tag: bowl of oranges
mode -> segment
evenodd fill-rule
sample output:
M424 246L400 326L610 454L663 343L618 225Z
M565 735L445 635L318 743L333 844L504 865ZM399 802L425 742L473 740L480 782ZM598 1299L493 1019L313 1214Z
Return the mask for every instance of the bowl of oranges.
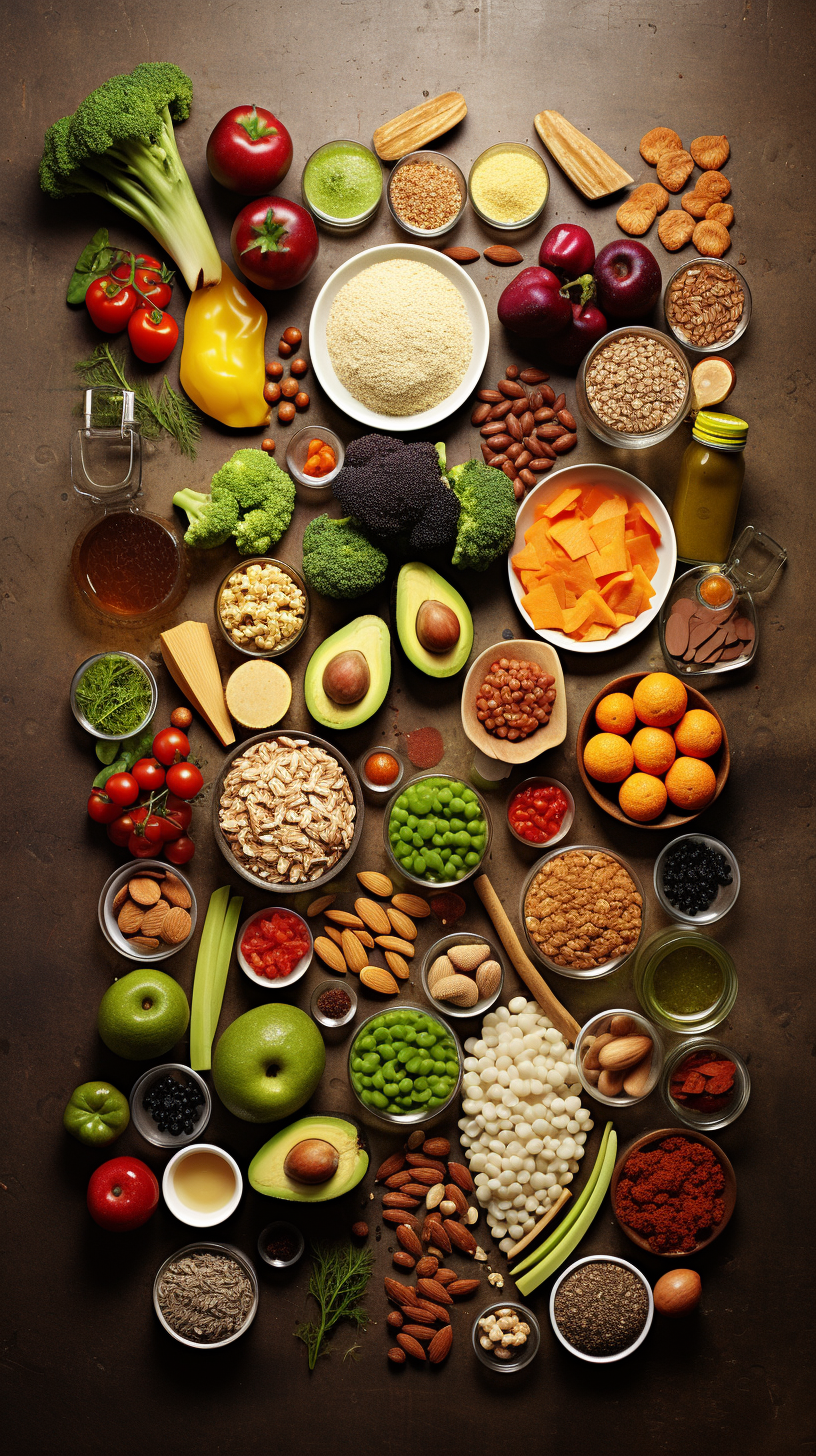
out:
M725 785L731 764L728 740L722 719L702 693L668 672L626 674L610 683L588 705L577 734L577 762L580 775L592 799L606 812L619 821L652 829L671 829L688 823L716 800Z

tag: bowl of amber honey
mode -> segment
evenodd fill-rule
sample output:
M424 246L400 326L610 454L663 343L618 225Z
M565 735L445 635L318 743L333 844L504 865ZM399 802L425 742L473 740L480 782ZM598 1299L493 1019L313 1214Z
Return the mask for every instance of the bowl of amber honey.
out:
M237 1208L243 1192L243 1180L238 1164L225 1150L213 1144L195 1144L179 1150L169 1161L163 1174L162 1191L167 1206L178 1220L192 1227L203 1228L215 1226L228 1218Z

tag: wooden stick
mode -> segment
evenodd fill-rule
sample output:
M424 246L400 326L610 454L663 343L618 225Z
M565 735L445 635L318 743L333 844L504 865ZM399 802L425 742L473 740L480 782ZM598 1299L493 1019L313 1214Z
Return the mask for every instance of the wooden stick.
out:
M508 1261L512 1260L530 1244L556 1216L564 1206L571 1196L570 1189L563 1189L558 1199L534 1226L532 1230L520 1240L506 1254Z
M580 1026L558 1000L525 952L497 894L487 876L482 874L475 881L475 888L516 971L544 1012L570 1045L574 1044L580 1031Z

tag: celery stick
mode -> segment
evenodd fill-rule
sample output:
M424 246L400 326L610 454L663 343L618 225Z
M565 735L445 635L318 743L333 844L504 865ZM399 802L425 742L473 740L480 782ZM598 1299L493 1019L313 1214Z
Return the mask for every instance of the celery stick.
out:
M208 1032L210 1050L214 1040L222 1006L235 936L243 903L243 897L233 897L230 901L222 927L215 960L215 970L211 986L209 1011Z
M560 1267L588 1231L599 1210L608 1189L614 1168L617 1154L617 1136L613 1129L610 1135L599 1177L581 1216L566 1235L549 1254L517 1281L517 1289L526 1297Z
M548 1254L551 1250L569 1230L580 1215L591 1195L600 1174L609 1138L613 1125L610 1120L606 1125L596 1160L585 1186L570 1210L557 1227L538 1247L533 1249L511 1272L514 1277L531 1267Z
M230 886L226 885L215 891L210 899L197 957L193 988L190 1030L190 1065L195 1070L205 1070L210 1068L212 1038L209 1034L209 1008L211 1004L211 989L215 968L215 960L230 895Z

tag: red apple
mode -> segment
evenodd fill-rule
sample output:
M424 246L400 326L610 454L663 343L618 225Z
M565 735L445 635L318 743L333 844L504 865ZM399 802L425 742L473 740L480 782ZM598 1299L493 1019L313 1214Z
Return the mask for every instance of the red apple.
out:
M539 253L539 265L551 270L565 281L577 279L580 275L592 272L595 259L595 251L593 241L587 230L578 224L558 224L550 230L542 242Z
M599 307L607 317L627 321L643 317L650 312L660 295L662 284L661 270L653 254L641 242L625 237L608 244L597 256L594 269Z
M306 278L318 255L319 239L312 215L297 203L280 197L266 196L246 205L236 216L231 233L231 246L236 265L250 280L261 288L279 290L296 286Z
M144 1224L152 1215L159 1202L159 1184L152 1170L138 1158L124 1156L106 1161L92 1174L87 1190L87 1206L92 1217L103 1229L119 1232L130 1231Z
M606 318L592 302L584 304L571 303L573 319L571 327L548 342L546 352L549 361L562 369L573 369L577 367L591 347L609 330Z
M287 129L269 110L248 105L235 107L226 113L217 124L209 138L206 151L208 165L215 180L230 190L252 196L273 192L289 171L293 155L292 141Z
M530 267L521 271L504 290L498 302L498 316L501 323L511 331L524 337L539 339L549 338L571 326L571 307L568 299L560 293L560 281L548 268Z

